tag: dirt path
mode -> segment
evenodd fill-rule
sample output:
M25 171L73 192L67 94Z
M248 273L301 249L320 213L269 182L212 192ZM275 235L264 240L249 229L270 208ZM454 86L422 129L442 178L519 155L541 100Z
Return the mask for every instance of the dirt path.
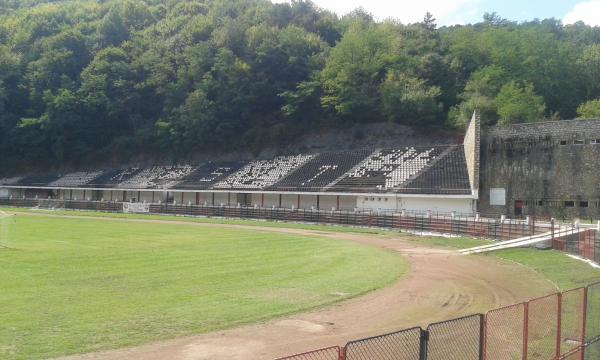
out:
M555 291L555 287L532 270L491 256L462 256L453 251L428 248L408 241L402 236L385 236L238 225L227 225L154 220L120 219L97 217L104 220L179 223L194 226L211 226L244 228L263 231L323 236L346 241L353 241L393 251L406 257L410 264L410 272L398 282L384 289L318 310L289 317L223 331L158 342L130 348L62 358L64 360L110 360L141 359L208 360L267 359L331 345L341 345L350 340L381 334L418 325L424 326L429 323L448 319L514 303ZM89 219L95 217L66 216ZM35 214L31 216L49 216L44 214Z

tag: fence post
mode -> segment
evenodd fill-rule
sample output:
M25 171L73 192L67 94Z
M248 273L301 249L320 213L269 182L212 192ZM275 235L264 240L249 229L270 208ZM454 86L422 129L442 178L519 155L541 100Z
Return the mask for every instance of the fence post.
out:
M346 360L346 348L345 346L340 348L339 356L339 360Z
M524 303L524 314L523 343L522 358L523 360L527 360L528 354L528 333L529 311L529 302L525 302L527 303Z
M483 314L481 315L480 336L480 350L479 359L482 360L486 360L486 350L487 328L487 314Z
M586 340L586 325L588 294L588 287L584 287L583 292L584 292L581 300L580 309L580 320L581 318L580 325L580 344L581 348L580 355L580 360L585 360L585 352L586 348L585 344Z
M556 347L556 359L560 359L561 352L562 326L562 293L558 293L557 296L557 326Z
M421 329L420 344L419 360L427 360L428 345L429 337L429 332L430 331Z

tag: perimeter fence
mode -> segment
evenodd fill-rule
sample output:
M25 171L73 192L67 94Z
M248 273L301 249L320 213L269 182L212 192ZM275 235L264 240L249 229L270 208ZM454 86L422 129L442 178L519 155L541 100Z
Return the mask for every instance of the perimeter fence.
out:
M578 233L576 232L568 233L564 235L553 238L552 243L553 249L566 252L595 262L600 264L600 234L595 228Z
M148 213L161 215L168 214L182 216L194 216L287 221L311 223L371 227L394 229L416 233L436 233L485 238L500 240L508 240L542 233L550 231L549 224L532 221L513 219L501 219L483 218L461 214L450 215L427 212L421 213L402 211L396 213L360 210L355 211L311 209L270 208L234 206L187 205L177 204L155 204L148 205ZM70 200L0 198L0 205L31 208L56 209L113 212L123 212L124 206L122 202Z
M488 311L484 314L477 314L432 324L425 329L417 327L386 334L348 342L345 346L328 348L280 358L276 360L596 360L600 359L600 282L588 286L546 296L522 303Z

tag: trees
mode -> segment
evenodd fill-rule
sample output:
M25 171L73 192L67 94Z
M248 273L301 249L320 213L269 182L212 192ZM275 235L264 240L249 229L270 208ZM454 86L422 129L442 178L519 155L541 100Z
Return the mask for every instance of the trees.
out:
M475 108L481 110L484 126L561 116L566 118L577 116L593 116L600 93L600 28L578 24L564 26L554 19L517 23L489 14L478 24L438 28L432 15L427 13L421 23L406 25L394 20L379 22L361 8L341 18L306 1L274 4L266 0L109 0L103 1L71 0L0 0L0 164L25 167L109 158L120 162L142 152L146 157L169 155L179 157L197 151L259 150L264 147L284 143L310 129L336 126L344 127L363 122L390 121L413 126L464 128Z
M595 100L591 100L584 103L579 106L577 110L579 120L580 119L600 119L600 98Z
M533 84L526 82L520 83L512 80L511 82L503 86L495 99L499 118L498 124L505 125L514 123L531 122L540 121L543 117L545 109L545 105L542 97L535 94Z
M441 109L437 100L441 93L441 88L434 86L428 86L425 81L396 71L389 71L381 87L382 107L382 111L385 117L390 121L411 125L421 126L434 124Z

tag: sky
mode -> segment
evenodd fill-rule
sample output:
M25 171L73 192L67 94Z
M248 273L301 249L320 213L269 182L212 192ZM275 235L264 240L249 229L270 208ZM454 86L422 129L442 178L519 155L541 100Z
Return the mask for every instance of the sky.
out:
M432 13L437 20L437 25L448 25L472 23L481 21L485 12L496 12L501 17L515 21L550 18L560 19L566 24L582 21L588 25L600 26L600 0L311 0L320 7L331 10L342 16L360 6L372 14L379 20L383 20L387 18L395 18L404 23L414 23L422 20L424 15L428 11ZM271 0L275 2L288 2L291 0Z

